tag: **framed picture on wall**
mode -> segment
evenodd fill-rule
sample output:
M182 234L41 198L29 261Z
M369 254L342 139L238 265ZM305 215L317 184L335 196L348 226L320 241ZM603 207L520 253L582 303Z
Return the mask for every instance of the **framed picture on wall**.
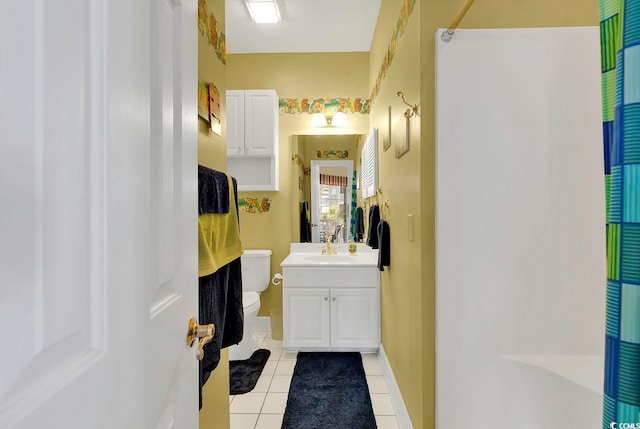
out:
M198 82L198 116L200 117L208 123L210 121L209 112L209 97L207 85L201 82Z
M221 113L220 98L220 94L217 88L213 83L209 83L208 88L209 107L210 115L210 125L213 132L219 136L221 136Z
M387 128L387 133L383 137L383 147L384 151L386 151L391 147L392 135L392 107L388 106Z
M396 158L399 158L409 151L410 131L410 117L407 116L411 114L411 109L407 109L407 110L403 112L398 121L397 119L397 130L398 132L396 138Z

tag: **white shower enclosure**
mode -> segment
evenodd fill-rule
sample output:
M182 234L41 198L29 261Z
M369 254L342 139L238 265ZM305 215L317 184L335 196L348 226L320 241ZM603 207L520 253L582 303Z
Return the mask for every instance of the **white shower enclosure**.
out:
M459 30L448 44L437 37L437 211L436 216L437 428L520 429L601 428L606 281L605 232L605 198L603 166L599 28L565 28L485 30Z

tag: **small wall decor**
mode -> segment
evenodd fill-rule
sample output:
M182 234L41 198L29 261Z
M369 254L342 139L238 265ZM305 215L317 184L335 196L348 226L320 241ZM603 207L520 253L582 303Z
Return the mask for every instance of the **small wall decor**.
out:
M220 137L222 135L221 122L220 94L217 88L213 83L209 83L208 88L209 104L210 118L210 122L211 130Z
M387 132L383 135L383 147L384 151L386 151L391 147L392 133L391 134L392 126L392 107L388 106L387 128Z
M321 159L344 159L348 158L349 154L348 150L328 150L320 151L321 150L317 151L317 157Z
M365 98L316 98L318 99L306 98L299 99L295 98L281 98L279 102L280 113L297 114L305 113L312 114L318 113L327 114L334 114L338 112L347 113L357 113L366 114L370 113L370 101Z
M410 131L410 116L406 116L411 114L411 109L406 109L403 113L403 115L398 118L396 123L397 125L398 133L395 147L396 149L396 158L399 158L403 155L409 151Z
M240 213L250 213L252 214L268 212L270 211L271 200L267 198L238 198L238 205Z
M206 2L205 0L199 0L198 5L198 28L202 36L206 38L208 43L213 46L214 49L219 60L224 64L226 64L226 37L219 27L218 22L213 13L209 13Z
M209 98L209 94L207 86L202 82L198 81L198 116L205 120L206 122L210 122L210 114L209 110L210 106Z

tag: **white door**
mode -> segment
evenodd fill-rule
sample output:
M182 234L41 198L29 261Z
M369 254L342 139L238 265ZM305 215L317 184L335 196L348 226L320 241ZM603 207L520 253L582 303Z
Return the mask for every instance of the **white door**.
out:
M331 342L332 350L360 348L378 348L380 344L378 294L378 288L367 288L355 289L331 289Z
M198 374L194 351L185 345L188 318L197 314L196 167L196 86L197 78L196 1L192 0L0 0L0 208L0 428L131 429L197 428Z
M317 243L321 242L320 237L320 221L321 217L319 201L320 201L320 164L315 161L311 161L310 171L311 179L311 205L310 209L311 215L311 224L312 242Z
M330 316L329 289L303 288L288 289L284 287L283 292L283 333L284 347L294 349L304 348L323 349L328 349L330 345Z

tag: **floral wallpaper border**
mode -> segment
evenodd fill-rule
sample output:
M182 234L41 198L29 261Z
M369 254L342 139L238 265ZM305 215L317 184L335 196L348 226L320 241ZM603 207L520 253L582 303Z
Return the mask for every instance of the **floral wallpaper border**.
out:
M404 33L410 16L413 12L416 0L404 0L398 19L384 58L375 83L372 89L370 98L371 104L373 104L379 93L383 79L386 77L386 74L393 60L397 47L398 40Z
M318 158L323 159L344 159L348 158L349 154L349 150L321 150L323 151L318 150L317 153Z
M335 112L369 114L371 104L369 99L363 98L319 98L315 99L309 98L283 98L279 100L280 114L297 114L306 113L310 114L321 113L337 113Z
M250 213L252 214L268 212L270 211L271 201L269 198L238 198L238 206L240 213Z
M304 161L300 155L296 154L292 156L292 163L298 165L302 170L304 175L310 175L310 168L305 165Z
M210 45L212 45L219 60L226 65L226 59L227 55L226 48L226 37L219 27L218 22L213 13L209 13L207 5L205 0L198 0L198 28L200 32L207 40Z

